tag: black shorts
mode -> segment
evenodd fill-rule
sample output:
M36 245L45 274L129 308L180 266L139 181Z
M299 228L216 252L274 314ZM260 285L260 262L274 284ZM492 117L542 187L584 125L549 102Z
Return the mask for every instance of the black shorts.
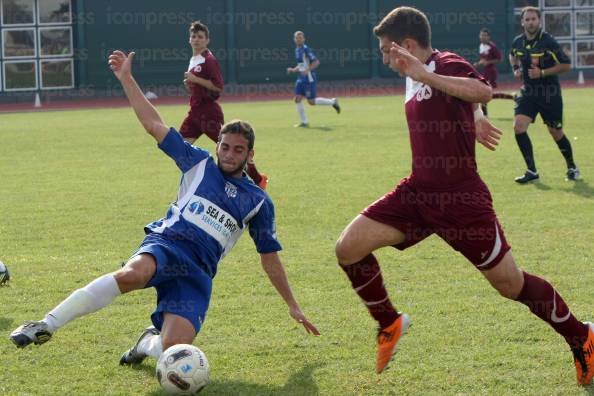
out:
M548 95L526 95L524 91L521 91L519 96L516 97L515 102L515 115L524 115L530 117L534 123L537 115L540 114L543 121L546 125L553 128L560 129L563 127L563 102L560 90L558 92Z

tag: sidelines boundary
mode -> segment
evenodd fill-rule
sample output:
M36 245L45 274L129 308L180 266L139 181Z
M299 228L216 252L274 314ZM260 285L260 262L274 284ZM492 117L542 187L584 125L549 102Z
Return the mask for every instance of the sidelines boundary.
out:
M130 106L126 98L120 97L115 98L104 98L76 100L63 100L47 103L42 103L42 107L38 108L34 107L34 103L28 103L0 104L0 114L5 113L37 112L52 111L77 110L113 108L121 108ZM359 82L358 84L333 82L322 86L319 90L319 96L336 97L340 98L349 97L361 97L395 95L402 95L405 89L404 84L392 85L388 82L379 80L366 84ZM245 93L223 93L219 102L223 104L250 101L292 101L293 85L284 84L278 85L272 84L258 85L236 86L230 90L243 90ZM189 96L180 96L176 97L161 97L151 102L156 106L173 105L184 105L189 103ZM594 88L594 81L587 81L583 85L573 81L561 81L562 89L587 88ZM519 91L520 85L516 82L509 82L498 85L497 90L510 91Z

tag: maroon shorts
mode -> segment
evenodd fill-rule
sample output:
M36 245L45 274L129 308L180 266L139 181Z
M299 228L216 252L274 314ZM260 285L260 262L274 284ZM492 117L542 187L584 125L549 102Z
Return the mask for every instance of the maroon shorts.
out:
M490 269L499 263L503 257L510 249L492 206L492 200L489 190L482 181L473 182L468 185L452 191L428 191L415 189L411 181L405 178L395 189L373 203L362 212L364 216L397 229L404 233L406 237L404 242L393 247L402 250L414 245L435 233L474 264L480 270Z
M220 130L224 122L224 117L220 107L215 101L213 104L190 109L181 126L179 131L184 138L191 138L198 139L202 134L206 134L209 138L217 143Z
M487 81L488 81L492 88L496 88L498 86L497 85L496 81L498 76L496 68L495 70L491 69L484 69L483 74L483 75Z

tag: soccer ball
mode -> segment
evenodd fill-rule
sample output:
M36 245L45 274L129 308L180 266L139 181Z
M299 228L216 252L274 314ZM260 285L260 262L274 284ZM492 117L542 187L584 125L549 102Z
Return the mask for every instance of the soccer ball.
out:
M6 283L10 280L10 275L8 270L6 266L0 260L0 286L4 285Z
M177 344L167 349L160 357L157 363L156 370L156 374L159 382L167 394L174 395L193 395L201 391L209 383L209 365L205 354L198 348L192 345L186 344Z

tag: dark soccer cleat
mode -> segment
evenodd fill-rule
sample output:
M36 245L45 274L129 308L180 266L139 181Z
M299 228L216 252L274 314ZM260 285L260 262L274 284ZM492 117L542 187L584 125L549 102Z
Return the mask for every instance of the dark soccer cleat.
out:
M12 332L9 337L12 342L19 348L22 348L32 343L36 345L40 345L50 340L52 333L48 329L46 322L39 322L27 321Z
M332 106L339 115L341 111L341 108L338 102L338 99L334 98L334 102Z
M534 172L530 170L527 170L523 176L520 176L515 178L515 182L521 184L525 184L529 182L534 181L539 179L539 175L538 172Z
M573 357L576 369L576 375L578 384L583 385L588 385L591 383L594 376L594 324L590 322L585 322L584 324L588 325L588 337L581 347L576 348L572 348Z
M410 320L408 315L402 312L399 317L395 320L393 324L384 329L380 329L378 333L378 350L376 364L376 372L379 374L383 372L388 366L397 350L397 344L402 337L407 331L410 326Z
M302 123L295 124L294 127L297 128L308 128L310 124L306 123L300 122Z
M575 181L580 179L581 178L581 174L579 168L575 167L577 168L570 168L567 170L566 177L566 181Z
M140 364L147 356L146 354L142 353L137 350L140 343L145 337L160 334L160 332L153 326L149 326L142 332L134 346L125 352L122 356L120 360L120 365L127 365Z

